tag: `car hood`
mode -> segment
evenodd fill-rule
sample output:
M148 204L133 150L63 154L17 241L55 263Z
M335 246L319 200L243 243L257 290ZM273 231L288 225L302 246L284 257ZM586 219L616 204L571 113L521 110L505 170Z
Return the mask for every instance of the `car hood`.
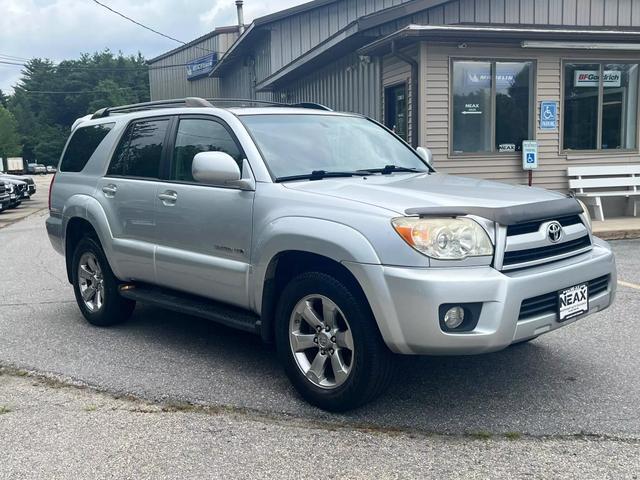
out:
M35 183L31 177L18 175L14 175L0 174L0 179L12 179L22 181L29 184Z
M1 176L0 179L4 181L6 182L4 183L10 183L16 185L22 185L22 184L26 185L28 183L27 182L13 178L6 176Z
M437 173L428 174L406 174L378 175L366 177L332 178L315 181L304 181L283 183L287 188L356 201L385 208L403 215L407 209L426 207L476 207L499 208L562 199L565 195L542 189Z

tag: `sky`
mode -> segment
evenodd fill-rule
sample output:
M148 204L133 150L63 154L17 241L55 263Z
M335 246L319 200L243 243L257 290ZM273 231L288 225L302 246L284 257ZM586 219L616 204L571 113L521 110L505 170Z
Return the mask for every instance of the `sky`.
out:
M148 59L180 45L135 25L98 5L91 0L0 0L0 54L26 58L48 58L55 61L76 58L82 53L90 53L107 48L114 52L122 51L125 55L140 52ZM216 27L237 23L235 0L99 0L104 4L136 20L172 37L187 42L211 31ZM305 0L244 0L245 24L255 18L305 2ZM10 93L20 76L20 67L0 64L0 90Z

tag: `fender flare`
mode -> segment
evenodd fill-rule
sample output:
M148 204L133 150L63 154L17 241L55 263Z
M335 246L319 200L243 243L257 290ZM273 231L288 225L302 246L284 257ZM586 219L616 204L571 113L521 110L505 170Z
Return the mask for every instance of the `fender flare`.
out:
M78 218L85 220L93 227L111 268L117 278L121 278L120 272L118 271L117 262L114 262L113 247L113 236L105 213L99 202L91 196L78 194L69 198L62 213L62 234L63 244L66 252L66 247L68 226L71 220Z
M346 262L377 264L381 263L376 251L364 235L350 226L337 222L309 217L281 217L267 225L255 238L259 239L253 250L253 261L252 290L253 307L256 312L261 314L265 282L269 267L276 256L287 251L298 251L326 257L339 263Z

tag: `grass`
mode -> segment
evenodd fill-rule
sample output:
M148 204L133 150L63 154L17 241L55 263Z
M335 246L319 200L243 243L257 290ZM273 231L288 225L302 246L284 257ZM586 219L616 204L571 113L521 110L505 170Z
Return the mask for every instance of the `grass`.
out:
M521 433L517 432L508 432L503 435L509 440L513 440L513 441L521 439L522 435Z
M9 407L4 405L0 405L0 415L6 414L11 412L13 410Z
M84 407L84 411L89 412L93 412L97 410L97 406L93 404L91 404Z
M492 438L492 434L490 432L480 431L478 432L473 432L468 435L471 437L480 440L488 440Z

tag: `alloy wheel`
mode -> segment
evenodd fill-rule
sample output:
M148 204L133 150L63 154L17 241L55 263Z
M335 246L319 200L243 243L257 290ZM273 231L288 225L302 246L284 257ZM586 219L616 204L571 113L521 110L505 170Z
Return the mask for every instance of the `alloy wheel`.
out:
M352 370L354 357L354 343L351 329L345 316L338 306L327 297L317 294L313 294L302 298L296 305L291 315L289 325L289 343L297 365L300 370L310 382L319 387L327 389L337 388L347 380Z
M105 291L103 274L96 256L90 252L84 252L81 257L78 268L78 278L80 293L85 306L92 313L98 312L102 307L104 303L104 295Z

